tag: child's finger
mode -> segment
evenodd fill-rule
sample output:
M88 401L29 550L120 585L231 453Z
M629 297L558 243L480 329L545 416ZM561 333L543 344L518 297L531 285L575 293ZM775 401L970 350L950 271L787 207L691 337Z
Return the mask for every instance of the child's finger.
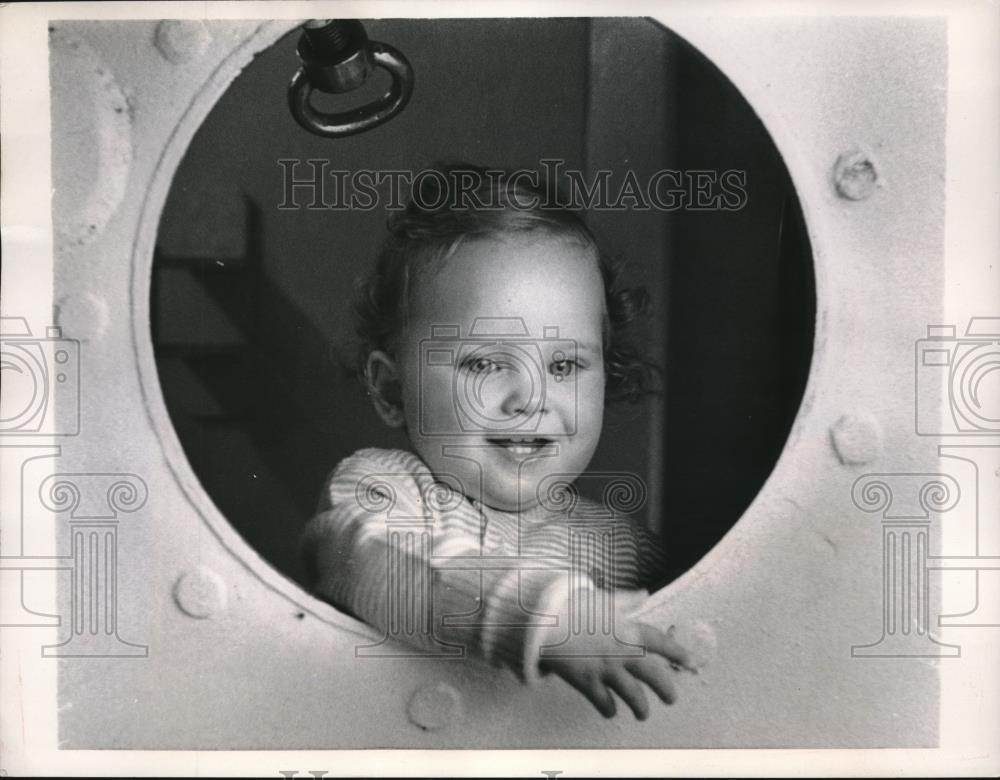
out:
M583 694L605 718L610 718L615 716L617 708L614 698L604 685L599 681L588 681L566 678L571 685Z
M613 689L628 705L638 720L645 720L649 714L649 706L641 685L628 673L623 670L609 675L605 680L609 687Z
M690 671L695 671L691 655L688 650L673 639L657 629L649 625L640 623L641 637L647 648Z
M659 698L666 704L673 704L677 699L676 690L671 680L671 671L663 660L655 658L646 658L631 662L626 668L637 678L649 685Z

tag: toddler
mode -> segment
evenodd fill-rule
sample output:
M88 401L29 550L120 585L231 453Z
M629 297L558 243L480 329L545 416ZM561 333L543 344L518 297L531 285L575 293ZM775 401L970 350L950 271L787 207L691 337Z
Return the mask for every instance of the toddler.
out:
M673 672L689 666L688 655L670 636L625 615L667 571L661 542L638 524L578 495L572 485L586 469L600 438L606 398L637 397L648 384L648 365L621 345L621 329L637 315L642 298L634 291L616 290L614 271L598 251L594 237L572 211L546 203L545 194L513 178L465 165L438 168L439 176L426 176L405 210L395 215L374 272L361 289L357 307L364 383L379 416L387 425L404 429L412 451L364 449L342 461L327 482L318 512L304 533L303 546L312 587L320 597L428 655L463 651L514 671L524 682L555 673L582 693L606 718L616 714L615 691L641 720L650 712L642 682L667 704L674 700ZM428 582L402 592L394 572L428 572ZM432 533L392 537L391 529L416 519ZM586 528L611 530L611 534L586 534Z

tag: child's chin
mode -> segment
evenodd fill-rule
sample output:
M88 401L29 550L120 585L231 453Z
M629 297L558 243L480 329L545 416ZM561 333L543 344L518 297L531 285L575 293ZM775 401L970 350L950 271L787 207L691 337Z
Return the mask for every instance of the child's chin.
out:
M519 482L516 477L506 481L496 478L492 481L485 481L480 501L488 507L507 512L525 512L541 508L547 511L564 512L575 502L575 491L569 487L575 479L575 475L556 473L545 473L530 477L522 474Z
M520 497L499 492L485 492L480 500L485 505L493 509L508 512L524 512L532 509L538 506L538 501L533 497L526 496Z

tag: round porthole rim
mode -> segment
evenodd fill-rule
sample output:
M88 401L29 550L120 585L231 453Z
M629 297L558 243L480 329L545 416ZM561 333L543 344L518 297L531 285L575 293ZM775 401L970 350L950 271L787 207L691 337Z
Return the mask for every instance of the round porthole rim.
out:
M749 75L757 72L750 66L724 68L697 42L697 34L685 34L683 17L668 22L651 15L651 20L680 39L711 63L736 89L766 131L783 163L794 191L809 245L816 303L809 371L794 419L777 458L765 481L736 521L695 564L665 587L655 593L640 613L653 611L671 601L681 598L712 571L723 565L723 560L738 546L735 539L747 531L747 519L757 514L762 505L769 505L787 483L786 471L792 467L794 452L810 419L809 414L824 368L824 344L827 340L828 298L821 239L816 232L816 212L824 207L818 201L814 206L807 195L820 192L827 181L816 173L816 167L797 143L794 125L779 108L769 90L771 85L756 84ZM728 58L743 60L737 51L730 49L724 52Z
M159 224L174 176L196 133L226 90L255 56L298 27L299 22L269 21L261 24L220 61L180 114L156 163L140 211L138 226L130 252L130 306L132 339L144 408L154 433L161 445L167 466L185 497L199 517L224 548L263 585L289 601L297 608L326 623L352 632L367 640L382 638L376 630L315 597L272 566L239 534L215 504L194 473L170 417L160 383L151 336L150 295L154 252Z
M375 629L313 596L266 561L232 526L202 486L189 463L168 412L159 379L150 332L150 290L154 250L160 218L177 169L194 136L228 87L259 52L268 48L300 24L296 21L272 21L261 24L218 64L181 113L156 164L142 206L131 253L131 309L133 345L144 406L152 428L163 449L167 465L188 502L224 548L262 584L321 621L371 640L381 638ZM778 491L801 433L822 371L821 346L826 338L823 265L809 202L804 193L816 192L823 183L811 174L813 168L801 153L791 126L760 90L753 90L719 66L694 39L677 31L685 25L650 17L651 21L684 40L716 67L723 76L731 81L767 131L784 163L797 196L811 249L816 298L816 314L811 362L803 394L788 436L767 479L735 524L694 565L669 585L655 593L642 611L654 610L689 590L727 556L746 519Z

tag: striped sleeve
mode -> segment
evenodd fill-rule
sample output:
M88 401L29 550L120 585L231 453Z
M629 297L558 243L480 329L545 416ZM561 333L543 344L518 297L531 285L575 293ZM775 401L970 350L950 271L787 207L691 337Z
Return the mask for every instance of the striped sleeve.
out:
M593 551L584 550L587 569L594 575L598 587L627 590L641 589L655 590L668 580L670 560L666 546L662 538L628 515L611 513L604 505L593 501L584 501L574 509L574 518L578 524L581 519L592 518L597 521L597 531L611 531L606 548Z
M394 637L432 653L444 643L464 647L467 653L511 670L521 679L532 683L539 675L540 648L565 640L569 625L570 581L565 571L501 569L454 568L446 565L448 558L469 560L481 555L477 529L459 517L445 517L430 509L436 504L427 497L433 480L425 465L409 452L364 449L342 462L328 481L318 511L303 533L302 547L311 588L320 597L386 633L402 619L392 602L391 572L429 572L432 585L432 610L415 616L414 623L433 617L428 631L392 632ZM433 530L433 547L420 543L399 543L398 528L414 527L421 539L420 526ZM591 582L575 585L576 601L583 600L578 591L593 589ZM408 592L403 600L411 608L424 606Z
M340 608L376 627L386 628L387 557L389 548L387 524L390 518L423 517L419 494L405 453L401 451L361 450L340 463L325 485L317 512L305 529L300 543L308 584L316 594Z
M663 538L637 523L632 526L634 530L636 547L636 558L638 566L638 586L653 590L662 585L669 579L670 558Z

